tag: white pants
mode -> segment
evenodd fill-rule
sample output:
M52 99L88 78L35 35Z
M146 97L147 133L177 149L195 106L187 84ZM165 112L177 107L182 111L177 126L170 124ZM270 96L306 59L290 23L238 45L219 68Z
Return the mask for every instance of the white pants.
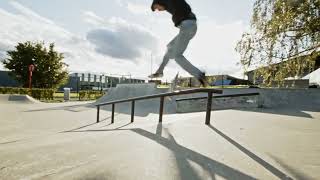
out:
M195 35L197 31L197 24L196 20L184 20L178 28L180 29L179 33L167 46L167 50L162 62L158 70L157 69L157 73L163 73L163 71L170 59L174 59L180 66L190 74L195 77L197 78L201 77L202 73L199 69L190 63L183 55L190 41Z

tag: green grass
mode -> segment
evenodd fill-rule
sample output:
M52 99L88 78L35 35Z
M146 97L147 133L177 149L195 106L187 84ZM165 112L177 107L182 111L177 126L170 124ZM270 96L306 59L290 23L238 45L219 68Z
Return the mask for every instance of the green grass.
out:
M64 93L62 92L57 92L55 93L54 94L54 98L55 99L51 100L45 102L64 102ZM79 99L79 97L78 93L70 93L70 101L79 101ZM80 100L81 101L92 101L97 99L101 97L99 97L95 98L94 96L89 99L84 99Z
M53 100L45 101L48 102L52 103L59 102L64 102L64 93L62 92L57 92L55 93L54 94L54 98ZM79 100L78 95L78 93L70 93L70 101L77 101Z
M168 85L158 85L157 88L170 88L170 86Z
M51 103L58 103L65 102L64 99L64 93L62 92L56 92L55 94L54 92L53 100L41 100L42 102ZM78 93L70 93L70 101L79 101L79 98ZM95 99L90 99L93 100Z
M57 92L55 93L54 94L54 98L63 98L64 97L64 93L62 92ZM78 97L78 93L70 93L70 98L77 98Z

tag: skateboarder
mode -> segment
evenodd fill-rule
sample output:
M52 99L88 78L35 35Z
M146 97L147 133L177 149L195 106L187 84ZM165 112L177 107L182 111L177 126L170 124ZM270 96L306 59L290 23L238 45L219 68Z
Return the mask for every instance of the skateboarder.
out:
M195 15L192 11L188 3L184 0L154 0L151 7L152 11L166 11L172 14L172 19L176 27L180 29L179 33L167 46L167 50L164 56L161 64L157 71L153 74L148 77L151 78L161 78L163 75L163 71L165 67L170 59L174 59L180 66L190 74L199 80L202 86L206 86L207 84L205 77L205 73L200 71L200 70L189 62L183 55L190 41L195 35L197 31L197 19Z

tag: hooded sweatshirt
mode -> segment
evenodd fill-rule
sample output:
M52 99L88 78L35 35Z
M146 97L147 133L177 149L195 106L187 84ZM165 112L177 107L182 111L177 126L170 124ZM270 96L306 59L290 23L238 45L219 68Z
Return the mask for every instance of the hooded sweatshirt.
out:
M191 8L188 3L184 0L153 0L152 6L151 7L152 11L155 11L154 7L154 4L158 4L164 6L166 11L168 11L171 15L172 13L172 21L174 22L175 26L179 26L180 25L182 21L192 19L192 20L196 20L196 16L195 15L192 11Z

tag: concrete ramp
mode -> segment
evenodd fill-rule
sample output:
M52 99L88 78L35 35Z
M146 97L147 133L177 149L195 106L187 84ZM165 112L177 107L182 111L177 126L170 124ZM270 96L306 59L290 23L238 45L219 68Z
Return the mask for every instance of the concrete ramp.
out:
M39 101L27 95L16 95L6 94L4 95L0 94L0 102L1 104L12 103L29 104L40 103Z
M319 111L320 111L320 89L261 89L259 90L260 94L260 100L264 107L271 108L301 108L306 110Z
M139 97L143 96L156 94L169 92L169 88L157 88L156 84L152 83L153 84L121 84L117 85L117 87L110 89L108 93L104 96L97 100L96 103L101 103L130 98ZM135 105L136 109L135 110L135 116L146 116L150 113L158 113L160 104L160 97L155 99L137 101ZM165 100L164 113L169 114L176 112L176 103L174 99L167 97ZM122 103L116 105L116 112L120 113L131 114L131 103ZM101 109L107 110L111 110L111 106L106 106Z

